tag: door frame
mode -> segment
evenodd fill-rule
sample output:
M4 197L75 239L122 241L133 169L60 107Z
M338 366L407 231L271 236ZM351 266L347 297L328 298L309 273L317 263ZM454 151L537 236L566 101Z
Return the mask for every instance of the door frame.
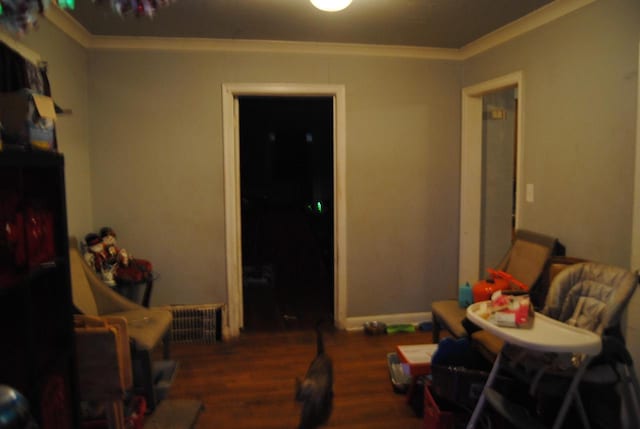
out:
M339 328L344 328L346 321L347 274L346 251L346 94L345 85L321 84L268 83L227 83L222 85L223 142L224 174L226 259L226 273L228 305L225 337L237 337L243 324L242 262L240 172L239 148L240 149L238 96L284 96L289 97L320 96L333 98L333 126L334 224L334 324Z
M632 223L631 246L631 252L629 266L631 270L635 270L640 269L640 186L638 181L640 180L640 74L638 77L637 97L636 128L636 142L635 147L636 151L635 158L635 174L634 185L633 208ZM639 43L638 54L638 65L640 68L640 45Z
M631 240L631 248L629 264L630 270L634 271L640 269L640 175L640 76L639 74L637 85L636 115L635 168L634 178L633 205ZM640 294L636 293L632 296L623 320L625 336L627 340L627 347L632 356L636 373L640 371L640 341L637 334L640 330L640 316L638 316L638 310L640 310ZM638 48L638 65L640 68L640 42Z
M518 105L516 121L516 149L517 153L516 166L516 180L517 186L515 198L516 207L515 226L519 227L522 208L522 201L520 189L522 185L524 144L523 140L525 100L525 95L522 72L518 71L500 77L463 88L462 93L461 166L460 178L461 182L460 201L459 271L458 276L458 285L467 281L474 282L480 278L481 227L482 217L481 213L482 195L482 131L483 127L482 102L483 95L510 87L516 86L518 91Z

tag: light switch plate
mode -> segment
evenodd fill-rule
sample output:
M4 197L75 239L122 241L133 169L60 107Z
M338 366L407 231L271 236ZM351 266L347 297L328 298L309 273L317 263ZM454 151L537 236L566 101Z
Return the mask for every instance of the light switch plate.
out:
M532 184L527 184L526 187L526 202L532 203L533 201L534 203L534 185Z

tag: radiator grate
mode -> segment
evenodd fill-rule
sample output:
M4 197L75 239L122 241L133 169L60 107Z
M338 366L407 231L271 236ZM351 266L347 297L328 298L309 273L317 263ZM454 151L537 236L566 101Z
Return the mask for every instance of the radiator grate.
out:
M222 340L222 324L224 308L224 304L184 304L180 305L172 305L161 307L172 312L173 320L171 335L171 340L176 343L203 343L207 344L214 343Z

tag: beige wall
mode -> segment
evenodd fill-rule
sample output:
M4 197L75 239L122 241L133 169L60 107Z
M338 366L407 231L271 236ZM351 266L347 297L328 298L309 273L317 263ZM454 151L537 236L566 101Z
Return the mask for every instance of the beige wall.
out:
M638 41L640 37L640 3L635 0L600 0L565 17L465 62L464 67L464 86L470 85L521 69L524 77L524 154L523 177L518 191L523 192L525 182L535 185L535 202L523 204L521 227L557 236L567 246L567 254L624 266L629 264L635 144L635 125Z
M524 126L524 183L536 184L535 202L524 206L521 226L559 236L570 254L628 266L631 220L640 5L634 0L602 0L465 62L453 62L357 56L237 53L207 53L86 51L45 22L24 41L49 61L52 86L58 103L75 111L58 122L60 146L66 157L70 233L80 235L108 224L117 230L121 244L136 256L151 259L160 275L154 294L154 304L226 301L225 272L221 104L221 84L237 82L288 82L345 84L347 108L347 159L348 317L429 311L432 300L450 296L455 287L457 268L460 126L460 88L523 69L526 98Z
M94 51L90 55L90 85L92 185L95 228L109 224L119 233L122 245L135 255L152 260L161 276L154 291L154 303L189 303L226 301L221 104L221 84L225 83L275 82L344 84L346 88L348 283L348 316L429 311L431 300L449 295L440 287L455 282L456 274L459 155L459 63L436 61L346 56L259 54L255 53L179 53Z
M81 237L93 228L93 210L91 200L91 161L89 155L89 130L88 77L88 54L84 48L58 30L45 19L40 19L38 31L33 31L19 41L39 54L42 59L48 62L48 74L54 98L57 104L65 108L72 109L73 114L59 116L56 125L59 149L65 156L67 211L69 234Z
M526 203L522 211L522 227L558 236L566 246L567 254L635 269L639 268L637 261L630 266L636 141L638 82L638 46L640 39L640 3L636 0L600 0L568 16L465 62L465 86L516 70L523 70L525 91L524 120L524 178L519 188L522 193L527 182L535 184L535 203ZM637 292L628 309L626 339L639 371L640 344L638 340L640 300Z

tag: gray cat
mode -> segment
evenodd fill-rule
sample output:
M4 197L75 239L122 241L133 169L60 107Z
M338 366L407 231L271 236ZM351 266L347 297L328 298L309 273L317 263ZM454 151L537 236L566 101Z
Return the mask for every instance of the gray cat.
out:
M302 408L300 421L298 429L315 429L327 423L332 412L333 390L333 370L331 358L325 353L323 337L318 324L316 328L317 342L317 352L316 356L311 363L303 380L296 379L296 400L302 403Z

